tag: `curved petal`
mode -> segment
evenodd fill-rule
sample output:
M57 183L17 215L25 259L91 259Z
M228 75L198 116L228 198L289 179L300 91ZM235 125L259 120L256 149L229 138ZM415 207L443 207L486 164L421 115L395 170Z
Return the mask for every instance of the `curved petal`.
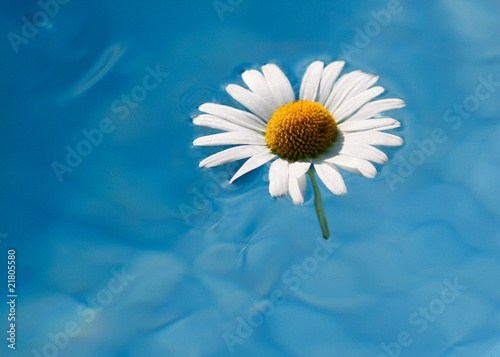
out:
M358 70L346 74L339 79L332 90L331 94L328 98L324 106L332 113L346 100L368 88L376 82L379 77L375 75L362 72Z
M379 118L375 119L359 120L353 121L351 120L338 124L338 129L345 133L350 132L355 132L369 130L387 130L400 127L400 122L392 118Z
M377 86L364 91L356 95L345 101L332 113L337 123L340 123L350 116L358 110L364 105L384 92L384 87Z
M261 72L252 69L246 71L242 74L242 78L245 83L249 88L252 91L264 100L268 104L271 109L276 110L279 106L275 101L274 97L264 76Z
M239 125L258 131L264 132L266 128L266 124L259 118L253 114L248 112L231 107L219 104L211 103L205 103L200 106L199 110L206 113L216 116L220 118Z
M266 146L244 145L229 148L225 150L218 152L206 158L200 162L199 167L212 167L216 166L230 162L240 160L246 158L265 152L269 152L269 148Z
M270 165L269 178L269 189L270 195L274 197L278 197L286 195L288 191L288 183L289 167L289 163L285 160L279 158Z
M348 100L353 97L359 94L368 89L378 81L379 77L380 76L372 74L366 73L364 73L365 76L355 83L355 84L349 92L345 97L344 100Z
M369 178L373 178L377 175L377 171L373 164L366 160L350 156L342 155L338 155L324 160L327 162L334 164L340 168L351 173Z
M316 97L324 66L324 63L320 61L316 61L309 65L303 77L300 89L299 96L300 100L305 100L316 101Z
M389 99L384 99L367 103L352 116L345 121L352 121L368 119L378 114L388 111L401 108L407 104L403 100L395 98L391 98Z
M330 191L336 195L343 195L347 193L347 190L343 179L336 166L327 162L321 162L317 163L314 163L314 167L319 177Z
M332 112L333 111L328 108L333 106L333 102L334 103L338 102L338 99L342 93L344 93L349 84L353 82L355 78L362 76L363 72L360 70L355 70L357 71L350 72L343 75L337 80L332 89L325 103L325 107Z
M345 133L344 137L347 144L366 144L370 145L393 146L399 146L403 144L404 140L400 137L395 135L374 130L369 131L350 133Z
M298 161L290 164L289 169L289 175L288 179L289 183L289 187L288 185L290 195L295 205L303 204L305 197L307 189L307 183L305 174L309 169L312 163L308 162L302 162Z
M249 158L241 167L230 180L230 183L235 182L233 181L250 171L259 167L276 157L277 156L268 151L267 152L263 152Z
M232 123L226 120L212 115L206 114L203 114L193 117L193 124L219 130L225 131L236 132L249 132L254 133L258 132L262 133L265 131L260 130L258 131L242 126L238 124Z
M385 164L388 160L387 155L380 150L370 145L350 144L343 143L342 147L339 152L341 154L356 157L367 160L377 163L381 164Z
M336 81L345 64L345 61L336 61L331 63L325 67L322 74L319 88L318 99L318 103L325 105L326 101L330 95Z
M273 64L268 64L264 66L263 65L262 70L270 89L273 94L276 103L279 107L294 101L295 97L293 89L287 77L277 65Z
M228 132L216 134L200 137L194 140L193 144L196 146L211 146L234 145L244 144L251 145L266 145L265 139L263 135L261 134L246 132Z
M290 195L294 204L297 205L302 205L305 199L305 198L307 191L307 183L305 173L304 175L294 178L290 178L289 183L289 189Z
M247 108L253 113L265 121L269 120L274 112L270 107L268 103L264 101L261 97L251 91L244 88L235 84L231 84L226 87L226 91L237 101Z

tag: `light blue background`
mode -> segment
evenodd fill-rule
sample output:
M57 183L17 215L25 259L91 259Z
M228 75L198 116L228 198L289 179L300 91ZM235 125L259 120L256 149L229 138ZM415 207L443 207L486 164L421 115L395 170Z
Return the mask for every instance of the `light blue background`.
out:
M1 4L1 78L0 263L5 273L0 298L0 331L7 331L7 249L17 251L17 350L7 349L6 332L1 334L1 356L36 356L35 351L54 356L360 356L383 356L382 344L393 343L404 330L410 345L393 348L393 355L428 357L491 357L500 355L500 229L500 137L498 85L459 123L445 114L475 94L482 76L500 83L500 6L497 1L438 0L432 1L403 0L387 25L354 52L344 50L356 44L358 33L373 25L375 14L388 9L389 1L237 1L220 17L211 0L190 2L149 0L140 2L73 0L59 7L51 20L15 51L8 38L10 32L22 35L23 15L30 19L42 9L36 1L11 1ZM404 98L408 106L392 114L404 124L398 132L406 141L402 148L385 150L391 159L373 181L345 173L348 195L338 198L321 186L333 241L338 245L324 262L312 261L321 237L310 189L304 206L294 206L289 198L277 200L269 197L266 166L227 186L226 180L238 167L229 165L208 170L198 168L198 163L214 149L194 148L191 140L209 131L192 126L190 118L203 101L235 104L222 89L229 83L241 83L240 72L272 61L282 66L297 89L307 64L314 60L347 60L346 70L360 69L378 74L388 96ZM85 137L82 131L96 129L105 122L114 126L85 158L59 180L52 167L54 161L66 165L67 146L75 149ZM169 74L126 114L113 103L142 85L149 67ZM425 154L421 164L405 170L404 163L421 152L417 143L428 142L436 128L445 137ZM408 319L421 308L445 308L420 332ZM250 318L258 325L230 351L224 340L225 332L238 337L237 328ZM255 306L279 291L285 295L262 322ZM313 271L292 291L290 270L304 263ZM453 302L440 304L442 290L455 281L464 287ZM66 340L62 334L68 325L78 331ZM61 348L51 349L51 336L58 336ZM392 187L389 179L406 172Z

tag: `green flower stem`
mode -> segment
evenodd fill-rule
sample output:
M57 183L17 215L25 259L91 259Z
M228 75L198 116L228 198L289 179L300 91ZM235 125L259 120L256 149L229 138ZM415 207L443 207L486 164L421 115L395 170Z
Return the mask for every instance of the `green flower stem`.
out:
M322 230L323 238L328 239L330 235L327 222L320 190L315 177L315 169L310 169L306 172L310 177L314 192L314 202L318 219Z

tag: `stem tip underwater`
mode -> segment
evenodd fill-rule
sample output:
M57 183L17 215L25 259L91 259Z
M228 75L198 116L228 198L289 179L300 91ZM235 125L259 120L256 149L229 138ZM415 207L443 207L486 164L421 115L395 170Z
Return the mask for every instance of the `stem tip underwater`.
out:
M322 232L324 239L328 239L330 235L327 222L320 190L315 177L315 169L310 169L306 172L310 177L314 192L314 202L318 219L321 227Z

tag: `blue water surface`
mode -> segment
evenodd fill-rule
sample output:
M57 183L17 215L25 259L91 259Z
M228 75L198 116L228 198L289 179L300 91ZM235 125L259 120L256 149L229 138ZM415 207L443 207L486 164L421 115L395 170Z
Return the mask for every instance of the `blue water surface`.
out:
M499 119L500 85L500 5L496 0L265 1L261 0L145 1L24 0L0 4L2 96L0 193L0 259L3 279L0 298L0 356L143 357L305 356L326 357L500 357L500 123ZM237 105L223 90L228 83L242 84L240 73L273 61L287 73L297 91L307 64L317 60L346 60L346 71L359 69L380 75L379 83L387 89L385 96L403 98L409 105L391 114L403 123L396 133L404 138L405 146L385 150L391 159L372 180L344 173L348 195L336 198L320 183L332 237L324 241L317 221L310 182L304 206L294 206L290 199L272 199L268 192L267 165L228 185L227 181L242 163L201 170L197 164L217 148L194 148L192 140L211 131L194 126L190 118L204 101ZM7 339L10 335L7 259L11 248L16 256L15 345Z

